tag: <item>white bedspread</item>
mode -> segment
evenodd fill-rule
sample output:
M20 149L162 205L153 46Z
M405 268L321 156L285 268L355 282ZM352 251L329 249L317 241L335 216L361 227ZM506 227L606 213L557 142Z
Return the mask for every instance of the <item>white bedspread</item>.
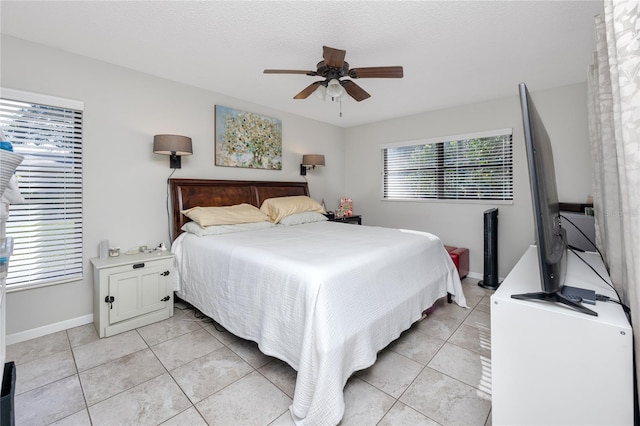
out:
M297 424L334 425L340 422L344 412L343 388L351 373L374 364L377 353L421 317L423 311L449 292L460 306L467 306L453 262L438 238L429 233L327 222L202 237L184 233L175 240L172 250L176 255L177 279L174 286L179 296L195 306L236 335L257 342L262 352L285 361L298 372L293 403L290 410Z

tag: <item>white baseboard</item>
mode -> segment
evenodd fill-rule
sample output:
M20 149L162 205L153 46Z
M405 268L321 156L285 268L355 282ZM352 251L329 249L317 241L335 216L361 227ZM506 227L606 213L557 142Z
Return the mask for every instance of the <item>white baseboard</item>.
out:
M92 323L94 319L93 314L89 314L84 316L78 317L52 324L12 334L6 336L6 345L10 345L46 335L71 328L87 324Z
M468 272L467 277L471 278L476 279L482 280L483 278L483 274L481 273L472 272Z
M483 280L484 276L482 273L473 272L469 272L467 275L467 277L480 280ZM500 284L504 279L504 277L499 277L498 280Z

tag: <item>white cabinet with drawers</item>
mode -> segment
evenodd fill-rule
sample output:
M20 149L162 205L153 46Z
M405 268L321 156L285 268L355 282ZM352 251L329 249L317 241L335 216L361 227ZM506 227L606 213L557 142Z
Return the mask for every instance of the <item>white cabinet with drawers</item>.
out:
M169 252L154 252L129 255L122 255L103 259L95 258L91 259L94 275L94 324L100 337L106 337L166 319L173 315L173 299L172 280L174 255Z

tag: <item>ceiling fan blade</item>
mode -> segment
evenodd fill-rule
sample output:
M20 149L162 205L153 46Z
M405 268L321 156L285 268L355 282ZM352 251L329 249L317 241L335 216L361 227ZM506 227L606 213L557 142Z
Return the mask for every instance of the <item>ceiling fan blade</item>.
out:
M403 66L388 66L386 67L372 67L354 68L349 71L349 77L354 78L403 78Z
M265 69L264 72L266 74L303 74L311 76L316 76L318 72L314 71L296 70L273 69Z
M323 46L323 56L325 64L329 67L336 68L342 68L344 64L344 60L346 55L346 51L329 47L327 46Z
M359 102L372 96L354 82L350 80L344 80L340 82L348 94L357 101Z
M318 89L319 85L324 82L322 81L316 81L308 86L300 92L295 96L294 95L294 99L305 99L311 95L314 91Z

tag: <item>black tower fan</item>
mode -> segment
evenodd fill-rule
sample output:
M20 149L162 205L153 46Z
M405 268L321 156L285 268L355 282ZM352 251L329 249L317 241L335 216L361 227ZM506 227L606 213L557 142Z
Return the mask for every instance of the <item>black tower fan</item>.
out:
M478 282L478 285L484 288L492 290L496 290L501 283L498 280L498 208L493 208L484 212L484 269L483 280Z

